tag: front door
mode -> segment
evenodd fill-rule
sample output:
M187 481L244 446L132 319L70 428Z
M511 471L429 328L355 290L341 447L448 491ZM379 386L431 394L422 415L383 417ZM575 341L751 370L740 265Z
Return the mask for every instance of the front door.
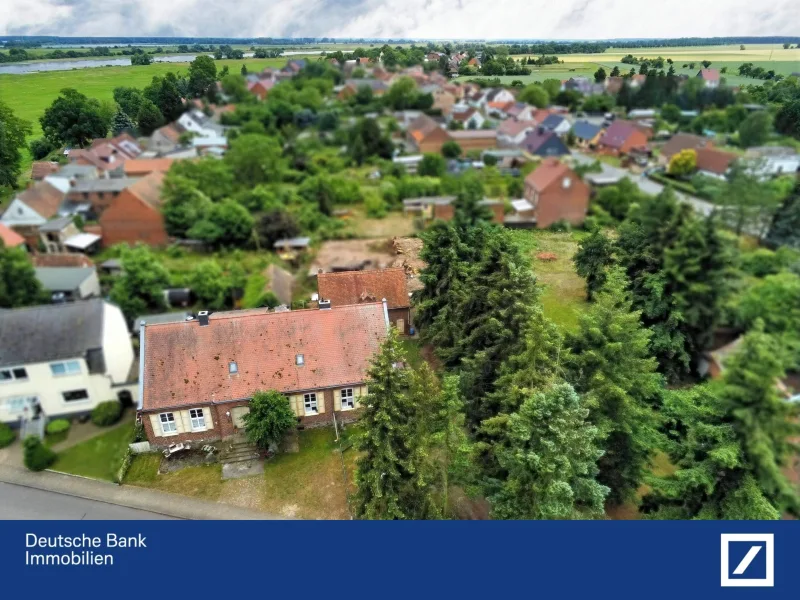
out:
M246 406L238 406L240 407L235 407L231 410L232 420L235 430L244 429L245 425L243 418L245 414L248 414L250 409Z
M396 322L396 327L398 331L401 335L405 334L405 323L404 319L397 319Z

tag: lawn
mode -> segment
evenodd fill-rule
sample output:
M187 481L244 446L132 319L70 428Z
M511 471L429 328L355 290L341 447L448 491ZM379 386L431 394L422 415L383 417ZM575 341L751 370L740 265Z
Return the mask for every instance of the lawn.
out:
M51 468L57 471L99 479L113 481L118 471L129 443L133 442L134 430L130 422L126 422L104 433L72 447L60 453L56 462Z
M333 428L308 429L299 432L300 452L281 454L267 461L263 475L240 479L221 481L221 465L190 467L174 473L157 474L161 458L158 454L142 455L135 457L125 479L125 483L264 511L281 516L311 519L348 519L349 515L344 481L343 466L348 482L352 485L356 454L349 446L353 435L358 431L356 427L348 426L342 437L344 462L340 456Z
M534 272L544 289L541 299L545 315L563 330L570 331L577 327L581 313L588 307L585 294L585 282L575 271L572 259L578 248L578 238L575 233L561 233L534 230L517 232L524 240L529 236L526 244L531 250ZM542 253L552 253L557 257L553 260L544 260L536 257Z

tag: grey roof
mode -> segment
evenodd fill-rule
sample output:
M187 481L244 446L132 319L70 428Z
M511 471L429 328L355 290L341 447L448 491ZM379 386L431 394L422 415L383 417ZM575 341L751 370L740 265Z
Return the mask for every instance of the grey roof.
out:
M58 176L71 179L92 179L97 178L97 168L92 165L82 165L73 163L71 164L63 165L58 172Z
M126 178L121 178L82 179L75 181L70 190L72 192L79 192L83 193L90 192L119 192L130 186L136 182L139 178Z
M591 140L600 132L601 128L586 121L578 121L574 123L572 130L576 137L583 140Z
M403 202L404 206L433 205L449 205L457 198L454 196L440 196L438 197L421 197L404 199Z
M62 230L66 227L73 222L73 218L69 216L64 217L52 220L39 227L39 232L58 232Z
M275 242L274 244L274 248L291 247L303 248L309 245L311 240L310 237L295 237L297 238L282 239Z
M149 325L158 324L180 322L185 321L190 316L190 312L172 312L168 313L163 313L147 315L143 315L135 318L133 324L132 333L137 334L139 333L142 321Z
M565 119L562 115L552 114L548 115L540 125L546 129L554 129L560 125Z
M103 262L100 266L107 269L122 269L122 264L120 259L111 258Z
M0 366L20 365L81 357L90 349L97 349L102 347L104 304L102 298L54 305L47 305L7 310L0 310Z
M35 267L36 278L41 282L44 289L48 291L71 291L76 289L89 277L96 271L93 267Z

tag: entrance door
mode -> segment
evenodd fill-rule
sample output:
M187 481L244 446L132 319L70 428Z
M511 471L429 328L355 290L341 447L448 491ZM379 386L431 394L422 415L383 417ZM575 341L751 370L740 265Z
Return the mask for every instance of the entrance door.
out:
M398 331L401 335L406 333L405 330L405 323L404 319L397 319L396 322L396 327Z
M249 413L249 407L245 406L241 406L235 407L231 410L232 421L235 429L244 429L245 425L243 419L244 415Z

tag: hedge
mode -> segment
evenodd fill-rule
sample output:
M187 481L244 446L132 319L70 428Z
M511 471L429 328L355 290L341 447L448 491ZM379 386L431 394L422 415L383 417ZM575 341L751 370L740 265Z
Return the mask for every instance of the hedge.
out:
M46 425L46 433L51 435L56 434L62 433L68 431L71 425L70 421L66 419L55 419Z
M56 453L43 445L40 439L34 436L29 436L24 441L24 463L27 468L32 471L41 471L47 468L53 464L57 457Z
M0 423L0 449L8 446L16 439L16 435L15 431L11 429L8 425L4 423Z
M99 403L92 412L91 415L91 419L94 424L102 427L116 424L120 419L122 415L122 406L120 402L115 400Z

